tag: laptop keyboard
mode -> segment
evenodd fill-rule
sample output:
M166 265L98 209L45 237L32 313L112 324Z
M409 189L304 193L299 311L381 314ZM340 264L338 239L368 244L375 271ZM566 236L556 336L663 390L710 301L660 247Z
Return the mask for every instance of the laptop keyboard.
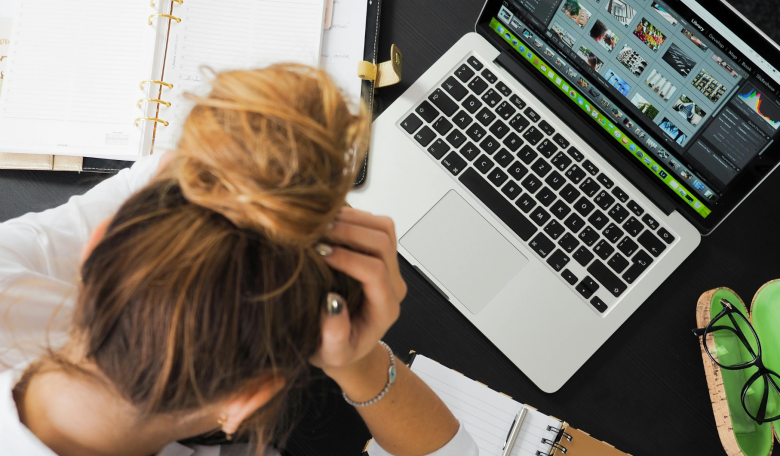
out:
M599 312L604 313L609 307L607 302L615 302L675 240L675 235L657 221L581 152L571 145L571 141L552 127L544 118L530 107L475 56L471 56L448 74L445 80L400 121L399 126L514 232L557 274Z

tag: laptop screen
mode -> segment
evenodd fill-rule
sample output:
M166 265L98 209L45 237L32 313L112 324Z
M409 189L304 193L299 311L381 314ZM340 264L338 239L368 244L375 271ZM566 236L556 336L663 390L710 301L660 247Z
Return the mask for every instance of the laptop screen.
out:
M503 0L489 21L489 28L539 71L573 103L590 116L596 126L607 131L616 142L698 216L705 219L720 210L745 170L774 143L780 126L780 73L746 44L732 34L692 0L673 8L663 1L640 0ZM720 25L716 30L710 24Z

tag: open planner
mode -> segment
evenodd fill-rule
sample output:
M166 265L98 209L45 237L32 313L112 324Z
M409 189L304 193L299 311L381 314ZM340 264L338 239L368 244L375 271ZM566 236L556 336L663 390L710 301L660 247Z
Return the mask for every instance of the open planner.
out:
M593 438L586 433L573 428L561 420L544 414L507 396L421 355L412 353L409 364L411 370L423 380L443 401L472 436L480 450L480 456L501 456L510 430L518 413L522 408L526 408L527 412L523 421L511 452L512 456L547 456L556 455L577 456L627 456L610 445ZM368 447L368 455L372 454L373 440Z
M205 66L215 71L256 68L283 61L319 66L323 34L325 0L234 0L230 2L216 2L212 0L68 0L18 1L11 49L5 70L6 77L0 98L0 149L4 152L92 157L121 160L135 160L157 149L173 149L178 142L183 124L193 105L182 96L187 92L196 93L207 86Z

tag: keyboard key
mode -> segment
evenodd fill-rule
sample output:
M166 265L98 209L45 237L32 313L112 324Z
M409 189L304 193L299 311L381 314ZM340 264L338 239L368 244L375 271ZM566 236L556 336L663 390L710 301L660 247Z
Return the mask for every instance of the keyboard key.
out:
M646 262L646 258L642 258L641 261L634 261L631 266L622 277L627 283L632 284L647 269L652 261L652 260ZM650 257L644 252L637 253L637 259L643 254L648 258Z
M499 141L491 136L487 136L480 144L480 148L481 148L486 152L491 155L498 149L500 145Z
M563 172L572 164L572 159L565 154L565 153L561 151L553 157L552 162L553 166L555 166L559 171Z
M547 235L554 240L558 239L565 231L565 227L557 221L553 219L545 226L544 230Z
M506 200L503 195L491 185L474 169L468 168L458 179L502 221L523 240L526 241L538 230L532 223Z
M550 164L542 158L540 158L530 167L538 176L543 178L549 173L552 168Z
M524 213L528 213L536 206L536 202L529 194L525 193L515 203Z
M576 165L573 165L565 174L575 185L579 183L586 175L584 171Z
M479 149L473 144L469 142L464 146L460 150L460 154L470 162L475 159L479 153Z
M489 129L499 140L503 138L510 131L508 126L501 121L497 120Z
M556 250L550 257L546 262L557 272L561 271L569 262L571 259L560 250Z
M603 210L606 211L615 203L615 199L605 191L601 191L594 199L595 204Z
M515 115L510 122L510 126L515 129L518 133L522 132L524 129L530 125L530 121L520 114Z
M608 220L607 216L602 212L597 210L588 218L588 222L597 230L601 230L607 224Z
M441 89L437 89L427 98L437 107L448 117L453 115L458 109L458 104L454 101Z
M636 202L632 200L627 205L628 209L632 212L637 216L640 216L644 213L644 209L639 206Z
M589 160L585 160L584 164L583 162L583 166L592 176L596 176L599 173L599 169L591 162Z
M515 161L508 169L509 174L516 180L519 181L522 177L526 175L528 171L526 167L518 161Z
M664 228L662 228L658 230L658 234L662 240L668 244L670 244L674 242L675 238L671 233Z
M572 210L560 200L555 202L555 203L550 209L553 215L555 215L559 220L563 220Z
M618 274L623 272L629 265L629 261L624 258L620 253L616 253L610 260L607 265L612 269Z
M570 144L568 140L566 140L563 136L559 134L555 134L553 138L553 139L556 143L559 146L564 149L568 148Z
M506 101L501 102L496 110L496 113L503 119L508 121L516 111L516 109Z
M581 195L579 191L571 184L567 184L560 193L561 198L570 204L573 204Z
M461 104L469 113L474 114L482 107L482 102L478 100L475 96L471 95Z
M490 70L486 69L480 74L491 84L494 84L498 79Z
M583 193L589 197L593 197L601 188L596 181L589 177L578 187L583 191Z
M561 275L569 284L573 286L577 283L578 279L572 272L567 269L561 273Z
M620 278L607 268L600 260L596 260L588 269L588 273L615 297L619 297L627 288L627 286Z
M651 253L655 257L659 257L666 247L667 246L650 231L646 231L641 234L637 240L642 247Z
M488 178L495 186L499 187L504 184L508 178L507 174L497 167L493 169L488 174Z
M622 224L625 219L629 216L629 212L623 207L619 204L617 204L609 211L609 215L617 224Z
M572 147L570 148L569 148L567 152L572 158L578 162L580 162L584 159L584 155L579 152L576 148Z
M501 149L494 157L495 160L501 167L505 168L514 161L514 156L510 152L505 149Z
M541 207L537 207L530 215L531 220L541 227L550 219L550 214Z
M480 142L486 133L486 132L481 126L474 122L466 131L467 135L476 142Z
M623 203L625 203L628 201L629 197L621 188L617 187L616 187L612 190L612 194L619 200Z
M478 76L473 79L468 85L468 86L475 94L480 95L488 88L488 84L482 78Z
M459 127L464 130L474 121L465 111L461 111L453 117L453 122Z
M410 134L412 134L424 123L421 119L414 114L410 114L401 124L402 128Z
M432 143L428 149L428 151L431 155L437 159L441 159L450 149L450 146L440 138Z
M522 185L528 192L532 194L536 192L542 185L541 181L536 178L533 174L530 174L523 180Z
M603 173L599 175L597 179L606 189L610 189L614 186L614 182L604 174Z
M500 81L496 84L496 87L504 96L509 97L513 94L510 88L504 83Z
M571 253L579 246L579 242L574 235L570 233L566 233L557 244L562 247L566 252Z
M487 108L483 108L476 116L476 118L482 125L487 126L497 118L495 114Z
M592 228L590 226L586 226L584 230L582 230L578 236L583 242L586 246L592 246L597 240L598 242L599 237L598 233Z
M553 156L557 151L557 147L554 142L548 139L544 139L537 148L545 157L549 158Z
M491 88L483 94L482 99L486 104L492 108L495 108L502 100L501 95L495 90Z
M466 141L466 136L458 130L456 129L449 134L446 138L447 142L449 142L453 147L458 148Z
M607 306L598 296L594 296L590 301L591 304L595 309L601 313L603 313L607 310Z
M517 154L518 158L520 158L525 164L529 165L537 158L538 154L531 146L525 145Z
M447 170L451 172L455 176L459 175L468 163L455 152L453 151L442 160L442 163Z
M465 64L463 64L455 71L455 75L464 83L471 79L475 74L475 72Z
M455 100L460 101L468 94L468 90L459 82L451 75L442 85L442 86Z
M440 135L445 136L453 127L452 123L448 121L446 117L442 116L435 121L433 125L433 129L439 133Z
M518 183L510 181L502 188L502 192L511 200L509 201L514 201L518 197L522 191Z
M555 134L555 130L547 121L543 120L539 123L539 125L540 129L545 132L548 136L552 136Z
M483 65L476 57L472 56L467 60L467 61L474 69L478 71L482 70L483 66Z
M564 223L574 234L578 233L585 225L585 221L576 214L572 213L569 217Z
M578 213L584 217L588 216L592 212L595 207L589 200L584 197L581 197L574 206L574 208Z
M416 108L416 113L422 117L425 121L429 123L436 119L439 115L439 111L435 108L428 101L424 101Z
M635 264L638 263L643 266L648 266L655 260L643 250L639 250L633 258L631 262Z
M548 207L554 202L556 198L555 194L548 187L544 187L536 194L536 198L543 206Z
M564 185L565 181L563 177L556 171L552 171L552 173L544 180L553 190L557 191Z
M474 165L482 174L486 174L494 168L494 163L486 155L482 154L474 163Z
M629 234L634 237L635 237L644 229L644 225L638 220L632 216L623 225L623 229Z
M526 104L519 96L515 95L514 95L510 98L510 102L514 105L519 109L523 109L526 105Z
M536 145L544 136L544 134L534 126L532 126L523 134L523 138L527 141L532 145Z
M626 235L620 242L617 247L619 251L623 253L626 257L630 258L634 254L638 248L638 245L630 238Z
M615 244L619 239L623 237L624 233L618 226L613 223L611 223L602 233L603 236L613 244Z
M523 143L523 141L517 134L511 133L504 139L503 144L512 152L516 152L520 147Z
M529 241L529 246L538 254L543 258L547 257L555 248L555 244L551 241L542 233L538 233L530 243Z
M436 133L428 127L426 126L423 128L414 135L415 140L424 147L427 147L436 136Z
M577 285L576 289L584 298L588 299L600 288L599 284L589 277L587 277Z
M533 122L535 123L539 121L541 117L531 108L529 107L524 110L524 114Z
M647 214L642 217L642 221L652 230L654 230L658 229L659 225L657 221L650 216L650 214Z
M599 241L593 249L594 253L603 260L607 260L612 253L614 253L614 249L606 240Z

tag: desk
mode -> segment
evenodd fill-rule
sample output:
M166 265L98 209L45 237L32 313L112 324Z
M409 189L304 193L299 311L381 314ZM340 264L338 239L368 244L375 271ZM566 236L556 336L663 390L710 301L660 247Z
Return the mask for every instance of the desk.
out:
M690 330L695 326L694 309L698 295L716 286L730 286L748 301L764 282L780 277L780 264L774 252L780 252L780 206L775 195L780 195L780 173L775 173L713 234L704 240L699 248L604 345L558 393L549 396L539 390L479 332L404 261L401 265L410 290L399 321L385 340L400 354L414 349L519 400L561 418L635 456L652 455L711 455L722 454L708 395L698 343ZM405 54L404 82L398 86L381 90L380 106L390 104L463 34L472 30L483 0L384 1L380 49L387 54L392 43L398 44ZM293 455L358 455L368 435L353 410L345 406L332 387L325 396L312 389L328 411L313 415L295 431L290 448ZM73 194L82 193L102 179L93 175L0 171L0 220L58 205ZM775 40L780 42L780 20L776 19L777 1L738 0L733 3ZM762 208L779 207L778 213L761 213ZM539 346L528 349L543 349L543 340ZM552 327L549 337L556 337Z

